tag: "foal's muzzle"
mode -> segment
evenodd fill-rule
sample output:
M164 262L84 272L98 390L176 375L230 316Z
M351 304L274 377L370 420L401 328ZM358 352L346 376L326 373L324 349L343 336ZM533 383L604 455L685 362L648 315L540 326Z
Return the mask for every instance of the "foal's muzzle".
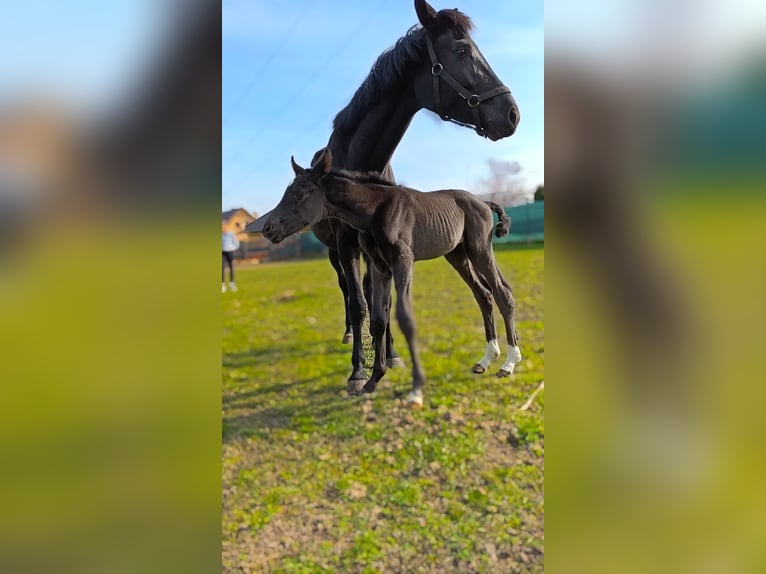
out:
M276 226L269 222L264 225L262 232L263 236L271 242L275 244L281 242L282 238Z

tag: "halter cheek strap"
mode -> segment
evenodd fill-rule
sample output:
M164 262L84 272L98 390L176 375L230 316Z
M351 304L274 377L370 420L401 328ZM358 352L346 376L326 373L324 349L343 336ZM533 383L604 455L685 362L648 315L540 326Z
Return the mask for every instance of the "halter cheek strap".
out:
M473 127L479 136L485 136L485 131L481 124L479 109L480 103L501 94L510 93L510 89L503 84L479 95L471 93L464 87L439 63L430 35L426 32L426 44L431 62L431 72L433 79L434 100L436 111L443 120L452 122L465 127ZM466 102L469 108L473 109L474 121L474 126L456 120L441 112L440 78L453 88Z

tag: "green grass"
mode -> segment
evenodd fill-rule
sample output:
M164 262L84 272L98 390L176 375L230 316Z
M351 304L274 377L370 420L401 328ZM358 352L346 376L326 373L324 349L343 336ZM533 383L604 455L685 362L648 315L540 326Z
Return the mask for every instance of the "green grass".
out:
M346 397L346 380L350 372L350 346L342 345L343 309L333 270L326 260L267 265L238 271L239 292L223 294L223 560L225 572L362 572L543 572L544 391L525 412L519 409L543 379L543 250L531 249L497 251L498 263L513 288L517 303L517 327L523 359L510 379L497 379L493 373L475 376L469 370L485 351L481 316L468 288L442 258L416 264L413 293L421 357L427 377L424 410L411 413L405 401L411 382L409 368L389 370L373 397ZM395 343L404 360L410 365L403 336L394 328ZM506 348L502 319L496 314L503 355Z

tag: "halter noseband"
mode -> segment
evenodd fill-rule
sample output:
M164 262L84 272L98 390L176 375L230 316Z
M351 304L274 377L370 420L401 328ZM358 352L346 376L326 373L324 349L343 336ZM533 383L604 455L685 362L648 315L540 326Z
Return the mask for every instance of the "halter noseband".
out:
M508 87L501 85L480 95L472 94L465 88L448 72L444 68L437 58L430 35L426 31L426 43L431 61L431 73L433 78L434 98L435 107L437 112L443 120L452 122L465 127L473 127L479 136L486 136L485 130L481 125L479 110L480 103L499 95L511 92ZM441 112L440 83L439 78L444 79L466 102L473 112L475 122L474 126L456 120Z

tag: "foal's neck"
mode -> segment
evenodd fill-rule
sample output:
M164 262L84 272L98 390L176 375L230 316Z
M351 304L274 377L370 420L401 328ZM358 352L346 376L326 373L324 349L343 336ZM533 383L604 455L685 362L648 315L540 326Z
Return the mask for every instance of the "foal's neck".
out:
M374 191L365 185L332 173L326 176L322 183L322 187L325 195L326 212L330 217L334 217L359 230L369 230L372 224L373 217L377 209L385 198L387 194Z

